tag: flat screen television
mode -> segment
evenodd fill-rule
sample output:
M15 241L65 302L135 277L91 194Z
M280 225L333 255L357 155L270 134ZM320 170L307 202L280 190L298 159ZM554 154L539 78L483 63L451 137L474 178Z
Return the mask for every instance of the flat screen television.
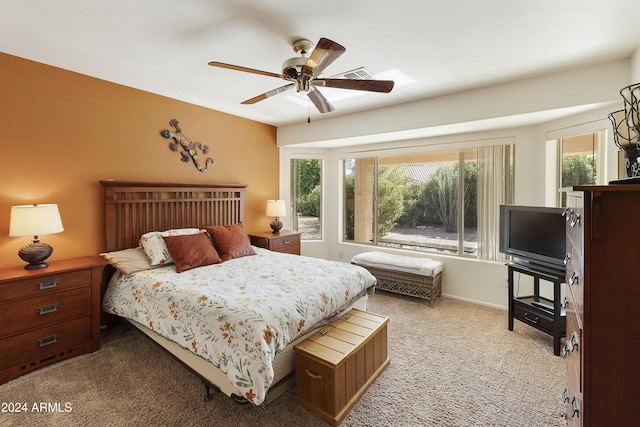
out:
M566 221L562 213L564 208L557 208L533 206L501 205L500 214L500 245L499 250L503 253L513 256L513 261L537 269L555 272L565 272L564 260L566 253Z

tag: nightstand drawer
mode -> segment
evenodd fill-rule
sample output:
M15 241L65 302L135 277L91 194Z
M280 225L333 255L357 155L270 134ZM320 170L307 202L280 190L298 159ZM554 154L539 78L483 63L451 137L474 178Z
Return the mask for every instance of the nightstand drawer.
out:
M252 245L277 252L294 254L296 255L300 255L300 239L301 233L293 231L284 230L279 234L270 233L266 232L264 233L250 234L249 237Z
M25 330L34 329L81 315L91 313L91 288L87 286L68 291L52 293L7 304L0 304L0 337L10 335Z
M90 285L92 281L90 269L82 269L82 270L37 276L38 277L26 277L0 285L0 301L5 302L13 300L32 297L39 296L69 289L84 285Z
M84 343L90 344L92 339L91 320L91 314L83 317L37 329L27 333L0 340L0 371L13 367L17 364L22 364L32 361L40 363L42 359L66 350Z
M276 251L281 251L289 247L299 247L300 243L300 235L292 235L284 237L271 239L270 249Z

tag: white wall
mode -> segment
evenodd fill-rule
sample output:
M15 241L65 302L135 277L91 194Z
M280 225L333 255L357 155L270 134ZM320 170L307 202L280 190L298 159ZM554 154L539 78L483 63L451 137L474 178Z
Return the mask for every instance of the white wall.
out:
M546 161L547 141L550 137L580 129L609 125L606 116L619 99L619 88L629 84L631 60L614 62L496 86L445 97L430 99L392 108L316 121L310 124L288 126L278 129L278 144L281 148L280 162L281 168L281 198L289 200L289 158L307 155L324 159L324 175L323 240L314 242L308 241L302 243L302 255L311 256L348 262L355 254L374 249L400 253L404 251L341 242L341 228L342 190L340 184L340 159L350 152L370 152L408 149L412 147L439 147L456 148L470 141L512 139L516 146L516 204L544 204L553 190L544 185L546 175L555 173ZM444 262L443 295L498 307L507 307L506 268L502 263L484 262L466 258L412 252L411 255L433 258ZM458 132L414 139L392 139L404 131L508 116L588 105L581 113L540 124L462 133ZM352 137L358 139L358 144L340 148L306 148L303 144L326 140L353 141ZM377 143L362 143L368 136ZM611 156L616 157L616 150L611 149Z
M431 136L433 129L449 133L468 132L470 127L464 124L476 124L500 118L513 117L563 109L570 110L575 108L618 101L620 87L629 84L630 60L620 60L598 65L497 85L375 110L280 127L277 131L277 142L280 147L325 141L360 142L368 138L373 141L398 141L405 138L409 131L420 136ZM464 130L450 131L454 125Z

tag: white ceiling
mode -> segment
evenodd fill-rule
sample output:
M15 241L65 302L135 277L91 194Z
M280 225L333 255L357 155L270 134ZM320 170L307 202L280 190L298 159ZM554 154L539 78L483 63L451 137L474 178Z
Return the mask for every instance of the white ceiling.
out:
M278 0L0 0L0 51L98 78L277 126L305 122L310 111L313 120L457 92L506 81L627 57L640 45L640 0L362 0L320 1ZM346 46L346 52L326 69L325 76L363 67L378 76L395 69L410 77L414 82L404 85L398 84L390 94L365 93L335 89L321 89L337 110L321 116L311 104L291 101L292 90L252 105L240 105L241 101L283 85L279 79L207 66L213 60L278 73L284 60L295 56L290 43L302 37L316 42L322 36ZM343 97L345 91L359 96Z

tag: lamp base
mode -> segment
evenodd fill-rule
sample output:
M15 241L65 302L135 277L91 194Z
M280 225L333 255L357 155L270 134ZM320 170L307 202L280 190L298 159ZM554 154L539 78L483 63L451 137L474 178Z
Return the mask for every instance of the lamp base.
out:
M271 229L272 229L274 234L279 234L283 226L283 224L276 216L276 219L272 222L270 224Z
M53 249L50 245L35 240L32 244L25 246L19 250L18 254L21 259L29 263L24 269L46 268L49 265L44 261L53 253Z

